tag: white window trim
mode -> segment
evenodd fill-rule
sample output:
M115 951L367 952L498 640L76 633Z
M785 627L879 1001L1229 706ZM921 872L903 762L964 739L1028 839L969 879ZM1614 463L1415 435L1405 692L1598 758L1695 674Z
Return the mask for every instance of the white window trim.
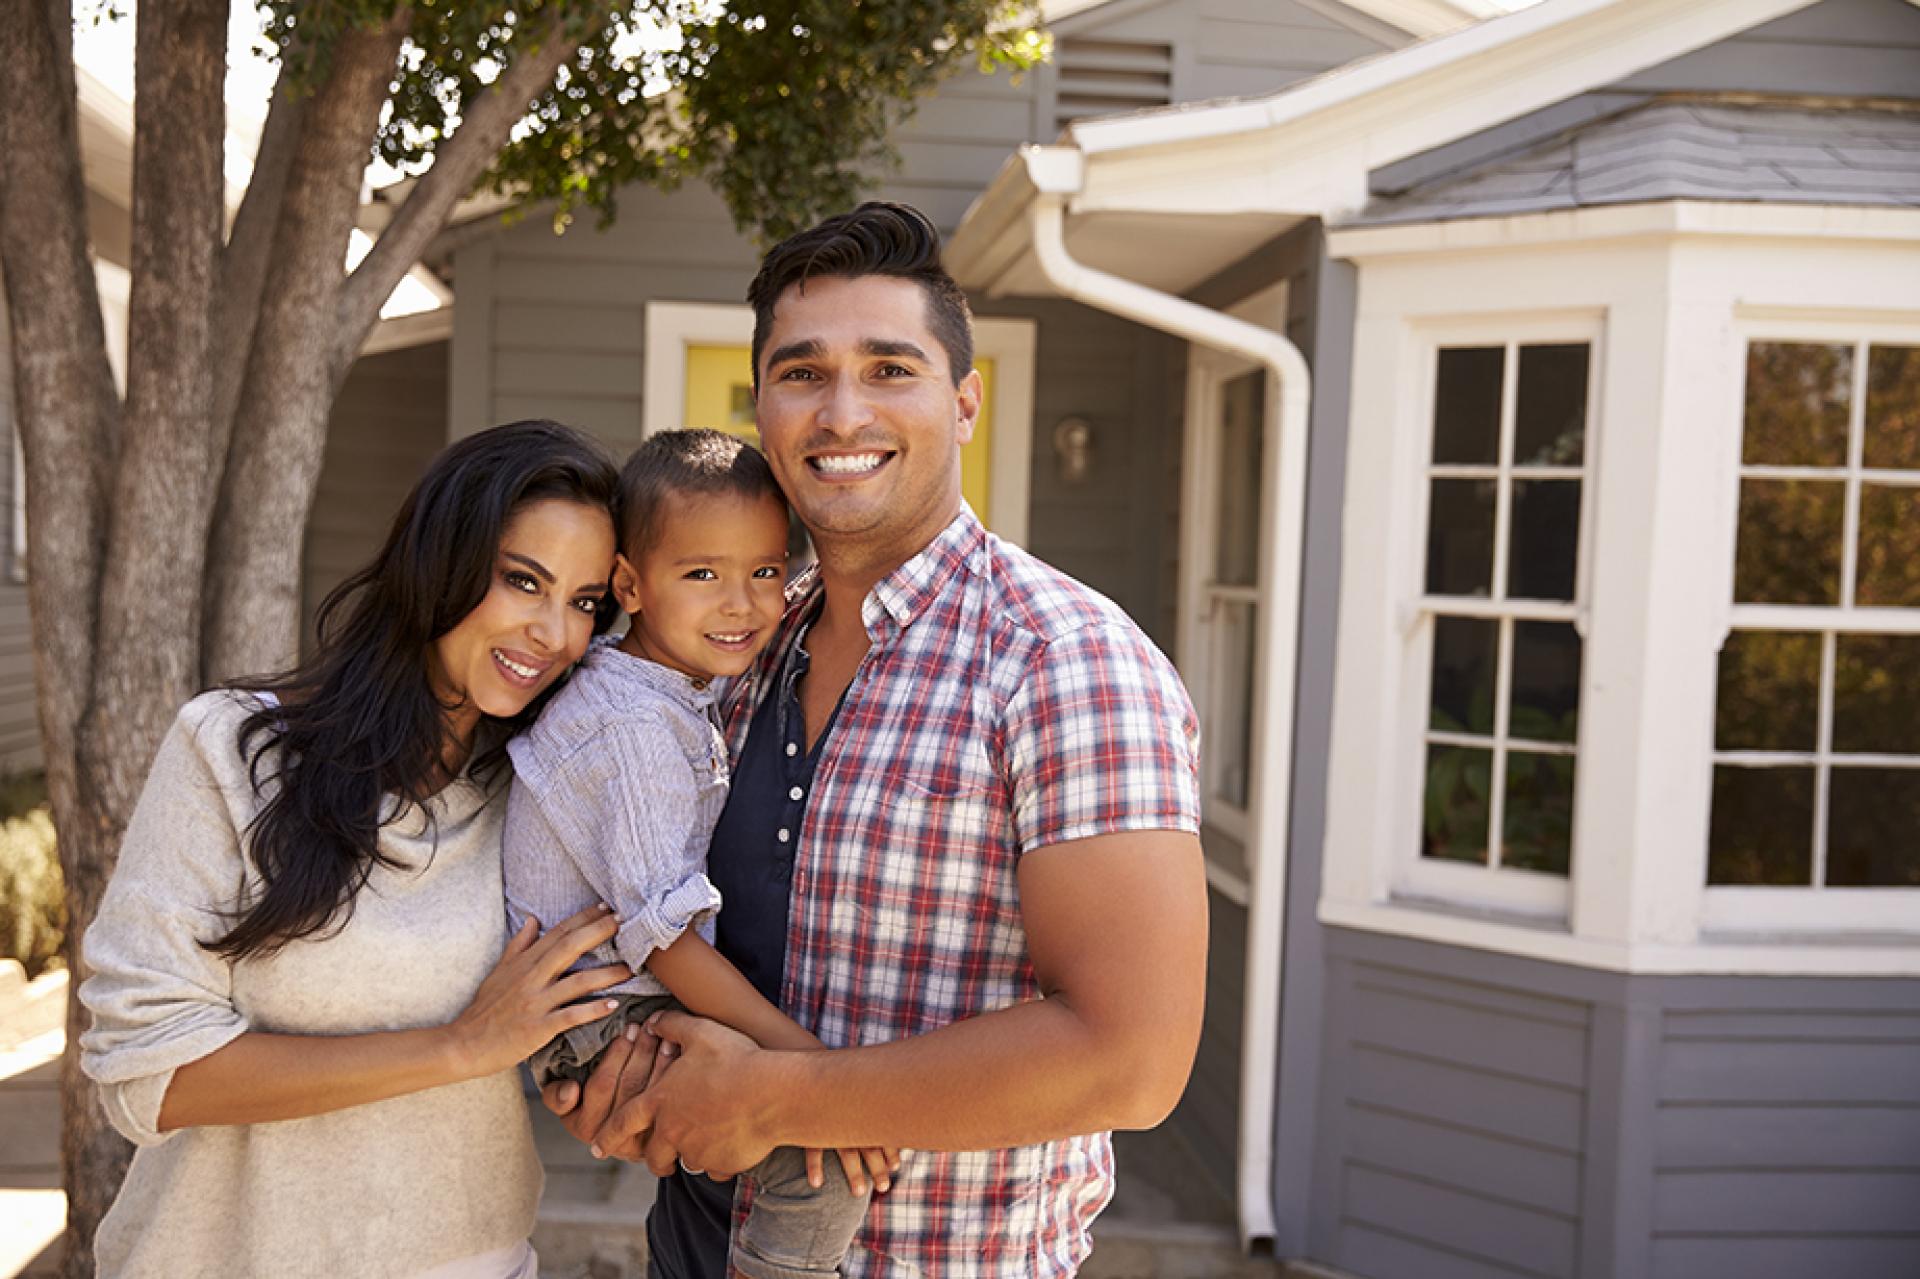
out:
M1596 316L1514 316L1495 319L1424 321L1412 332L1419 368L1416 403L1417 436L1410 442L1416 471L1412 503L1396 543L1405 563L1398 577L1416 592L1400 606L1401 694L1392 745L1395 848L1391 896L1508 913L1520 918L1565 924L1570 908L1572 879L1580 865L1581 788L1589 759L1585 714L1573 750L1576 760L1575 822L1568 877L1429 859L1421 856L1434 620L1440 615L1572 622L1585 640L1597 508L1596 480L1601 436L1600 390L1605 357L1603 327ZM1512 354L1504 361L1501 406L1501 455L1508 454L1515 410L1519 347L1569 343L1585 343L1589 348L1587 426L1581 467L1563 468L1582 483L1574 601L1560 602L1433 597L1425 593L1429 510L1432 487L1432 436L1439 350L1450 347L1502 346ZM1510 503L1501 502L1496 517L1494 579L1497 587L1507 568ZM1506 707L1496 704L1496 737L1505 737ZM1583 648L1581 705L1587 704L1587 663ZM1497 469L1511 483L1511 464L1502 460Z
M1745 353L1752 342L1776 342L1920 345L1920 318L1899 319L1883 315L1842 318L1825 312L1800 316L1778 310L1745 315L1734 327L1743 371L1737 390L1722 503L1727 513L1716 652L1735 630L1787 630L1844 634L1920 634L1920 609L1862 608L1851 600L1858 526L1858 484L1850 481L1843 534L1842 601L1835 607L1741 604L1733 602L1740 480L1757 469L1742 464L1745 393ZM1708 884L1704 891L1700 925L1708 934L1739 935L1776 933L1843 935L1912 933L1920 916L1920 888L1810 886L1805 888ZM1873 478L1859 466L1867 366L1859 359L1852 379L1847 465L1825 471ZM1816 821L1824 828L1829 772L1817 771ZM1823 660L1821 696L1825 705L1833 673ZM1816 867L1822 862L1823 832L1814 851ZM1912 471L1897 475L1900 483L1916 483ZM1817 752L1790 752L1813 759Z
M1251 701L1265 685L1258 664L1266 650L1265 629L1271 622L1271 600L1260 597L1258 584L1267 579L1257 564L1254 587L1222 588L1195 570L1211 563L1218 536L1217 506L1207 487L1219 462L1217 424L1226 383L1263 368L1256 362L1190 343L1183 437L1182 485L1176 656L1183 683L1197 692L1210 689L1212 648L1210 597L1248 599L1256 609L1255 637L1256 669L1246 694ZM1227 309L1228 315L1284 333L1289 289L1284 280L1248 296ZM1207 799L1203 820L1238 843L1244 859L1254 856L1250 811ZM1249 866L1231 865L1210 855L1206 866L1209 883L1228 900L1244 907L1250 900ZM1268 551L1267 523L1275 493L1265 491L1258 523L1263 557ZM1275 438L1262 438L1269 471L1280 446ZM1252 747L1256 754L1262 746L1256 727ZM1202 792L1210 796L1212 777L1208 776ZM1248 758L1250 777L1257 774Z
M1008 542L1024 546L1028 540L1032 457L1031 448L1034 405L1036 323L1022 318L978 317L974 319L975 354L993 359L995 366L993 417L995 440L991 478L991 510L978 513L989 528ZM646 305L642 437L681 426L686 393L685 368L687 348L698 345L750 345L754 312L745 305L651 301Z

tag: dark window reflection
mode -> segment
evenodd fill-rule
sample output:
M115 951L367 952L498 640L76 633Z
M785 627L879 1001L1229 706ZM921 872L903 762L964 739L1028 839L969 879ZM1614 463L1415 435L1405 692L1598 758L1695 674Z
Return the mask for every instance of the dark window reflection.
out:
M1818 634L1775 632L1735 632L1729 636L1719 662L1715 744L1719 750L1811 751L1816 748L1821 646Z
M1513 461L1516 466L1579 466L1583 461L1589 367L1588 346L1584 344L1521 347L1519 352Z
M1570 601L1574 598L1577 561L1581 484L1572 480L1516 481L1513 485L1508 596L1517 598Z
M1862 484L1860 496L1859 532L1855 603L1863 606L1920 608L1920 486Z
M1920 769L1834 768L1830 780L1830 809L1826 883L1835 886L1920 886Z
M1785 343L1752 343L1748 352L1742 461L1750 465L1845 466L1854 354L1852 346Z
M1573 757L1512 751L1507 756L1501 865L1513 868L1566 876L1569 870L1573 809L1575 761Z
M1920 470L1920 346L1872 346L1869 351L1868 384L1862 464L1870 468Z
M1810 885L1814 770L1810 767L1776 768L1749 768L1718 765L1714 770L1708 880L1709 884L1797 886Z
M1440 617L1435 620L1431 689L1432 695L1430 727L1436 731L1493 735L1492 692L1495 675L1498 623L1492 620Z
M1735 573L1735 598L1737 602L1803 605L1833 605L1838 603L1843 527L1844 484L1837 481L1786 481L1742 479Z
M1509 737L1534 741L1572 742L1576 739L1582 653L1580 636L1572 624L1555 622L1517 621L1514 626L1514 643L1511 664L1511 699L1509 711Z
M1493 465L1497 462L1504 348L1450 348L1439 351L1435 403L1433 463Z
M1491 588L1495 517L1495 481L1441 479L1432 481L1428 547L1427 592L1433 594L1485 597Z
M1430 858L1486 864L1487 859L1492 763L1492 751L1431 744L1427 747L1427 762L1422 855Z
M1846 753L1920 754L1920 636L1872 635L1840 635L1836 640L1833 734L1833 751ZM1908 839L1920 839L1920 810L1916 810Z

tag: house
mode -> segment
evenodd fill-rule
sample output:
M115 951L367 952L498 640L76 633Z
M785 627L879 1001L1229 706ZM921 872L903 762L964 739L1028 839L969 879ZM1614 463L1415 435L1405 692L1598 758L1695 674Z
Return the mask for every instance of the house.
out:
M1448 1276L1912 1276L1920 1271L1920 771L1920 8L1903 0L1551 0L1264 96L1086 122L1006 163L948 248L961 283L987 298L1074 298L1182 340L1167 427L1142 445L1181 449L1176 651L1207 726L1208 845L1221 938L1245 938L1245 983L1208 1010L1240 1026L1239 1207L1245 1235L1372 1279Z

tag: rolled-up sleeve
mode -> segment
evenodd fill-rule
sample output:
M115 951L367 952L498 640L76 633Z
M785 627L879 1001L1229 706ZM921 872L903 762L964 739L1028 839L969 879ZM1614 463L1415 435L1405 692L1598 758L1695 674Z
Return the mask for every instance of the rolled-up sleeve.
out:
M665 727L642 717L598 732L550 770L532 794L546 825L580 873L623 922L614 943L622 959L637 972L654 951L669 946L720 908L721 896L705 873L705 831L697 832L698 783L683 751Z
M201 943L226 931L242 880L242 861L234 820L195 729L204 699L183 711L160 748L122 843L119 859L97 915L84 937L84 959L90 972L79 993L93 1020L80 1042L82 1070L98 1084L106 1114L115 1128L135 1144L155 1144L168 1136L157 1129L161 1105L176 1068L218 1050L249 1028L232 1003L230 964Z

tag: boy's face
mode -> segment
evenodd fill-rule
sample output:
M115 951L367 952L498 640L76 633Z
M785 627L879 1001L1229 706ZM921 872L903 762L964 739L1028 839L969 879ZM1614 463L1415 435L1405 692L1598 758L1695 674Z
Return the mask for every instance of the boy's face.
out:
M690 676L710 678L743 674L770 639L783 611L788 525L785 507L774 498L682 494L670 496L658 522L655 543L631 562L624 553L616 557L612 591L633 622L623 649Z

